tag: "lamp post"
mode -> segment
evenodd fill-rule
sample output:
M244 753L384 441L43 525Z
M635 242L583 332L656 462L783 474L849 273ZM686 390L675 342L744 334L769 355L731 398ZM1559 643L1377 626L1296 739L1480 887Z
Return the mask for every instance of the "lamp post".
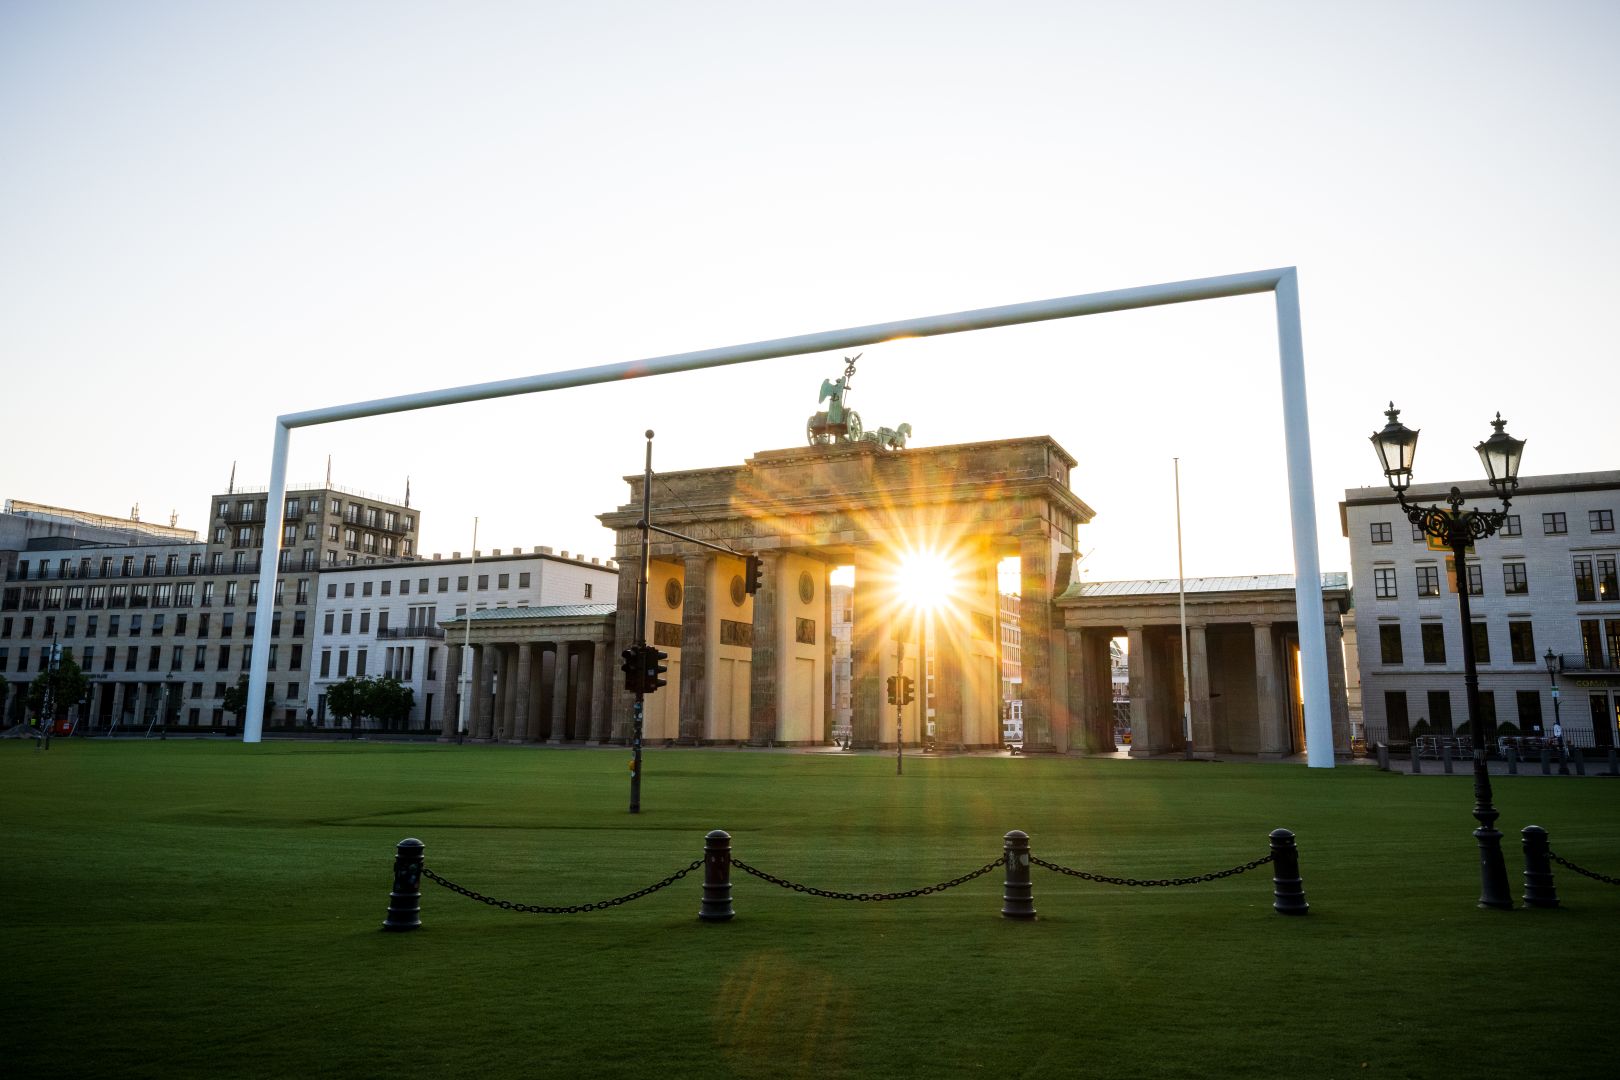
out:
M1560 654L1555 654L1550 648L1543 658L1551 681L1551 691L1554 708L1553 738L1560 753L1559 770L1562 775L1568 775L1568 767L1562 752L1562 732L1560 706L1560 694L1556 676L1558 671L1562 669L1562 658Z
M1493 535L1504 523L1517 478L1525 442L1508 435L1499 413L1493 422L1494 434L1476 446L1491 485L1501 499L1502 509L1464 509L1465 498L1455 485L1445 501L1449 507L1409 503L1406 497L1419 433L1398 423L1399 411L1390 403L1387 426L1370 436L1387 479L1409 521L1450 548L1454 559L1455 587L1458 599L1469 729L1474 739L1474 815L1480 826L1473 832L1479 847L1482 881L1479 906L1511 910L1512 904L1501 846L1501 833L1493 826L1499 814L1492 804L1492 791L1485 757L1491 733L1483 731L1480 724L1479 691L1468 590L1466 556L1474 541Z

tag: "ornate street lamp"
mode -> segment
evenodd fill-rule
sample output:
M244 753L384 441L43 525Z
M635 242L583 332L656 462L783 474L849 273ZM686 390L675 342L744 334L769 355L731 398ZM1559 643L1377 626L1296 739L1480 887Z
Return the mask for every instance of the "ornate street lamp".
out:
M1501 846L1501 833L1493 826L1499 815L1494 807L1486 757L1491 732L1481 730L1478 679L1468 590L1466 554L1475 541L1492 535L1502 526L1514 491L1525 442L1508 435L1499 413L1493 422L1494 434L1476 446L1490 483L1501 499L1502 509L1463 509L1465 499L1456 485L1451 488L1446 507L1409 503L1405 493L1411 482L1418 433L1398 423L1399 411L1390 403L1387 427L1371 436L1387 479L1409 521L1450 548L1454 559L1455 586L1459 608L1469 730L1474 740L1474 815L1480 826L1473 832L1479 846L1482 878L1481 907L1512 909L1512 904Z

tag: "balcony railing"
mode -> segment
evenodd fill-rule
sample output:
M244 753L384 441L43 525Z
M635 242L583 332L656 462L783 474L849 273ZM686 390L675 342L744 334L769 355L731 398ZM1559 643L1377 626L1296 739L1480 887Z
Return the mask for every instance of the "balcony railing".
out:
M416 625L416 626L392 627L385 629L378 630L376 636L378 640L425 639L442 640L446 637L446 631L440 627Z

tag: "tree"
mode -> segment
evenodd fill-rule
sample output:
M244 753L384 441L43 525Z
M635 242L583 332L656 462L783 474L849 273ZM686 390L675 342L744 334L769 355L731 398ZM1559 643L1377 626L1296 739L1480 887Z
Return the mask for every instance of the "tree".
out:
M351 677L328 687L326 694L328 710L340 721L348 720L352 733L358 728L359 722L364 713L366 690L365 685L368 680L364 677Z
M222 707L225 711L236 715L239 723L245 720L249 682L246 676L241 676L235 685L227 689L222 699ZM269 716L273 707L272 687L267 680L265 688L264 715Z
M67 709L84 701L88 690L88 680L72 657L70 650L65 650L61 658L48 671L43 672L28 685L28 705L47 725L64 714ZM45 715L48 708L50 715Z
M366 694L366 713L380 721L387 731L404 730L407 723L410 711L414 704L414 692L391 675L367 680L369 684Z

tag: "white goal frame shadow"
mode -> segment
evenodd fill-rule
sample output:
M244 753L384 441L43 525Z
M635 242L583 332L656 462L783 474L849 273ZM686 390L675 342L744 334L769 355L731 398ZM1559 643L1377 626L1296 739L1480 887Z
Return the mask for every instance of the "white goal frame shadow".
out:
M1157 306L1270 292L1275 295L1287 470L1293 539L1296 601L1308 766L1332 769L1334 761L1322 597L1296 268L1287 267L957 312L425 392L283 415L276 418L264 536L270 540L262 549L255 623L266 628L273 622L275 581L284 511L287 459L291 429L441 406L865 346L897 339L933 336ZM261 742L271 635L262 632L253 638L243 742Z

